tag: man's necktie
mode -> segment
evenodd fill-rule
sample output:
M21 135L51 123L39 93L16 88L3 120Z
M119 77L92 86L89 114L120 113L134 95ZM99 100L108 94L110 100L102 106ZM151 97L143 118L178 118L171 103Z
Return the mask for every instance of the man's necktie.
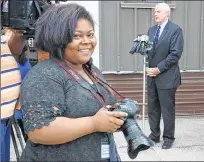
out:
M159 25L158 24L157 28L154 40L155 43L157 43L159 39L160 30L161 26Z

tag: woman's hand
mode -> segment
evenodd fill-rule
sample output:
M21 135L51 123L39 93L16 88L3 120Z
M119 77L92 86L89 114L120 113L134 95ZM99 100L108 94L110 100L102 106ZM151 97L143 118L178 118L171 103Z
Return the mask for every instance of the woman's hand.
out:
M121 118L126 117L127 117L128 114L124 112L108 111L104 108L102 108L92 117L93 121L94 129L96 132L114 132L122 126L124 122Z

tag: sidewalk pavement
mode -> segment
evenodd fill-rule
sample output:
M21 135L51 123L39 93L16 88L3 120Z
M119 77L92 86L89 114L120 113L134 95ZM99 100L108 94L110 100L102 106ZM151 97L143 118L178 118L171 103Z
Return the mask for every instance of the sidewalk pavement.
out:
M172 147L172 148L167 150L161 149L161 147L163 143L163 139L161 137L160 143L155 145L151 148L147 150L139 152L138 156L134 159L130 159L128 156L127 151L127 144L125 140L124 135L120 132L114 133L115 138L118 150L122 161L204 161L204 117L187 117L185 118L181 117L177 117L176 120L175 138L176 138ZM148 136L150 133L148 122L149 121L145 120L145 126L144 133ZM161 133L163 130L163 122L161 119L161 126L162 130ZM139 125L141 126L142 121L138 121Z
M127 151L127 145L126 141L122 132L118 132L114 133L115 140L117 145L118 151L122 161L204 161L204 117L177 117L176 120L175 138L176 138L174 143L171 149L165 150L161 149L161 147L163 143L162 137L160 143L147 150L139 152L138 156L134 159L130 159L128 156ZM144 133L148 136L150 132L149 127L148 121L146 120L145 119L144 129ZM11 151L11 161L16 161L16 158L14 150L12 145ZM142 120L138 121L138 123L142 129ZM161 119L161 129L163 129L163 122ZM12 140L11 143L12 144Z

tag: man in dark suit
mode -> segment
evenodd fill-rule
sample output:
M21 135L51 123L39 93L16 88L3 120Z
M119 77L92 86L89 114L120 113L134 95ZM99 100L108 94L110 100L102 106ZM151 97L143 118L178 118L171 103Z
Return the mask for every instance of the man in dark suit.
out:
M164 126L163 136L164 142L161 149L167 149L171 148L175 138L174 136L175 128L175 94L177 89L181 83L181 78L179 66L179 60L182 54L183 50L183 46L184 42L182 29L180 27L169 20L170 13L170 9L168 4L164 3L158 3L155 7L155 13L154 13L156 25L149 28L148 33L150 40L154 42L153 49L148 53L149 65L147 69L148 104L148 114L151 133L148 137L156 143L160 141L160 120L162 115Z

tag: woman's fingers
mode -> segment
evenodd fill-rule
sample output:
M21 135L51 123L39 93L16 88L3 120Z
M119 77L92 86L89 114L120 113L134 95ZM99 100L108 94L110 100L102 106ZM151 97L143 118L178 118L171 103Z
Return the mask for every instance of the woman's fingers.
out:
M116 118L114 118L114 124L115 124L120 127L120 126L124 124L124 121L120 119Z
M118 130L124 123L124 120L121 119L127 117L128 114L124 112L114 111L106 111L108 110L103 108L99 110L96 114L95 116L94 114L94 122L96 126L95 127L96 131L103 132L114 132Z
M111 130L111 132L114 132L118 130L124 123L124 121L118 118L111 116L109 119L109 126Z
M109 115L114 117L117 118L123 118L128 116L128 114L124 112L114 111L110 111L112 112L108 111Z
M112 133L117 131L121 126L117 125L112 123L111 128L110 126L109 132L113 132Z
M115 124L120 127L120 126L124 124L124 122L121 118L127 117L128 115L128 114L124 112L122 112L114 111L116 112L112 111L113 112L108 111L107 113L109 114L110 118L110 122L114 123Z

